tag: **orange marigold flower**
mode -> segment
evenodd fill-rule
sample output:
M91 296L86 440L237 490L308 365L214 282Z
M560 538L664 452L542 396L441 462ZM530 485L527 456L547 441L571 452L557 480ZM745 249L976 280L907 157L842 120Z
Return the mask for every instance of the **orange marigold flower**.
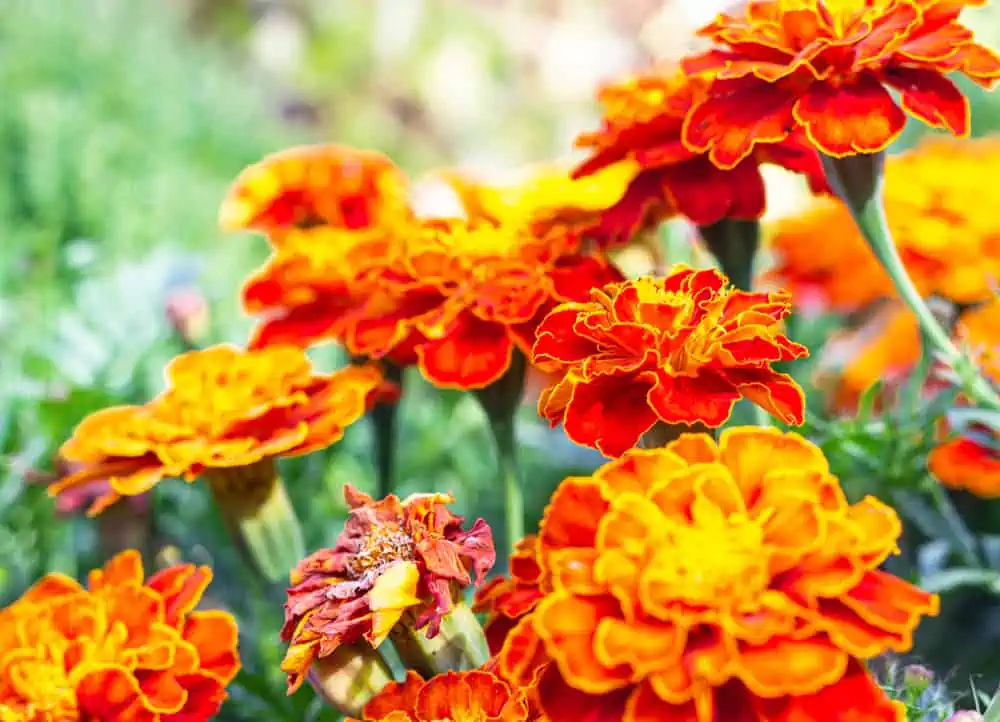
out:
M426 379L440 387L466 389L484 388L500 378L510 365L515 347L528 354L541 319L560 302L585 299L591 288L622 278L619 272L600 255L589 255L575 250L575 240L563 237L559 243L539 238L517 224L502 224L454 219L425 221L420 235L411 240L405 261L410 277L437 289L443 302L426 313L418 304L406 308L413 314L407 323L425 339L414 345L419 367Z
M601 130L577 137L576 145L590 150L591 156L575 170L575 176L585 176L623 159L631 159L640 167L621 200L603 214L602 229L606 238L627 240L644 227L677 212L699 225L711 225L725 218L756 219L763 215L766 203L764 182L760 172L760 163L770 162L807 175L815 191L826 189L825 177L817 152L805 142L804 134L793 134L772 145L762 145L728 171L722 171L709 161L706 152L690 150L680 140L684 120L691 108L705 98L711 81L706 77L690 76L676 68L658 68L603 88L599 96L605 115Z
M744 427L724 431L718 444L708 434L685 434L662 449L632 450L589 476L565 479L555 493L540 526L538 550L552 589L508 637L497 666L538 681L538 699L552 722L589 718L632 722L851 718L903 722L904 705L889 700L865 671L860 661L890 651L907 651L921 616L938 613L939 600L878 568L896 548L902 525L894 510L871 496L850 505L820 450L798 435L770 428Z
M722 14L698 34L711 38L719 47L684 61L686 71L717 73L707 98L698 103L686 117L682 142L693 151L706 152L719 168L733 168L750 155L758 145L779 142L801 129L820 152L836 158L882 151L902 132L908 114L930 125L963 137L969 133L969 102L946 75L955 71L988 88L1000 77L1000 56L973 40L973 33L958 20L965 6L982 4L982 0L870 0L846 3L830 0L753 0L742 13ZM897 105L886 86L901 93Z
M454 500L447 494L417 494L401 501L393 494L378 502L347 484L344 495L352 511L334 548L319 550L301 562L292 573L281 638L291 643L281 667L288 675L290 693L300 686L313 660L330 655L340 646L364 639L377 648L405 613L413 613L415 629L427 628L427 637L437 636L443 618L453 609L455 591L474 583L479 584L496 560L490 527L479 518L468 531L462 529L463 518L452 514L445 506Z
M132 549L116 556L101 570L91 571L87 589L62 574L48 574L10 606L0 611L0 710L9 711L18 722L50 722L54 720L103 720L107 722L200 722L213 717L226 697L225 689L240 669L234 617L224 611L193 611L212 577L210 568L183 564L164 569L145 581L140 555Z
M122 497L143 494L165 477L182 477L189 482L212 470L248 467L280 456L304 455L340 440L346 427L358 420L380 395L393 393L375 366L349 367L331 374L317 374L302 350L284 345L250 352L224 345L186 353L174 359L167 368L167 389L147 405L112 407L87 416L60 450L61 457L81 467L49 488L52 496L83 486L96 479L108 479L111 487L91 506L90 514L96 514Z
M487 613L488 617L484 629L491 654L498 654L510 632L521 618L531 611L544 595L542 567L537 557L537 536L529 535L518 542L509 560L509 578L499 577L493 579L476 592L474 611Z
M972 303L991 298L993 285L1000 281L1000 220L989 209L1000 202L1000 192L984 171L1000 162L1000 139L987 137L969 140L937 139L927 140L912 150L886 159L884 201L891 234L911 278L924 296L937 295L957 303ZM853 311L881 298L896 295L893 284L858 231L847 208L838 200L823 197L802 215L783 218L767 229L768 241L776 256L776 266L769 274L769 279L790 290L797 305L810 303L839 311Z
M983 424L974 424L962 434L944 442L931 452L928 461L930 472L943 484L954 489L964 489L983 497L1000 497L1000 428L990 428ZM969 349L985 376L995 384L1000 385L1000 299L964 313L958 324L957 337Z
M242 171L228 191L219 211L220 225L227 230L257 229L272 234L272 240L278 241L274 234L292 229L322 225L350 231L379 229L408 215L408 182L404 174L391 160L380 153L331 144L293 147L270 155Z
M536 718L530 714L523 693L488 671L472 670L463 672L448 672L434 677L426 682L415 672L409 671L404 683L391 683L365 706L363 722L527 722ZM361 722L350 719L346 722Z
M352 354L363 356L378 353L403 366L416 363L413 347L419 339L416 332L405 323L412 315L434 308L442 299L435 287L419 283L410 277L402 266L402 248L400 239L390 234L360 234L327 227L318 227L288 233L269 261L246 281L242 290L243 307L249 313L263 317L250 342L251 349L284 344L306 348L323 341L333 340L343 343Z
M538 412L554 426L561 421L568 436L577 443L598 449L607 456L617 456L633 446L658 420L668 423L701 423L714 427L724 424L739 398L748 398L787 423L801 424L804 412L804 393L789 376L772 370L771 363L805 357L809 351L780 333L780 322L791 310L785 293L749 293L727 287L725 277L715 269L697 270L678 264L663 280L646 278L612 284L593 291L591 302L560 305L541 323L532 353L534 361L561 366L564 376L541 395Z

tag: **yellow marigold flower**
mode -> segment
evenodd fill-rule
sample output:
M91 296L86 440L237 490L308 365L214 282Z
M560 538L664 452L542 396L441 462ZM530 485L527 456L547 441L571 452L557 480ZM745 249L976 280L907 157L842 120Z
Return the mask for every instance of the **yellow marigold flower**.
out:
M448 672L425 681L413 671L408 672L405 683L392 683L366 705L362 720L346 720L351 722L528 722L538 718L530 713L524 696L520 691L490 672L481 669L462 672Z
M1000 190L987 174L1000 160L1000 138L982 138L972 140L932 139L901 155L889 157L886 163L884 199L890 230L911 278L924 296L937 295L960 304L987 300L1000 277L1000 218L990 210L1000 202ZM793 292L796 304L850 312L886 296L895 296L894 285L862 238L847 208L838 200L821 196L801 215L782 218L766 230L767 241L776 257L776 266L769 274L769 279Z
M7 722L57 722L73 720L101 720L112 722L206 721L215 715L226 696L225 689L240 669L236 623L230 614L220 611L193 611L212 577L211 569L183 563L163 570L145 580L140 555L132 549L118 555L101 570L91 571L87 589L62 574L48 574L10 606L0 611L0 718Z
M573 722L589 711L604 720L709 722L722 716L749 720L828 719L848 715L865 720L903 721L905 707L888 699L860 662L888 651L907 651L920 617L938 612L938 599L879 569L887 557L895 552L902 525L892 509L871 496L850 505L820 450L802 437L771 428L745 427L724 430L718 443L706 434L685 434L662 449L631 450L589 476L563 480L541 522L536 550L544 573L539 583L544 595L508 635L497 661L500 672L527 685L536 682L540 706L552 722Z
M285 624L280 636L291 643L281 667L288 674L289 692L298 689L314 661L334 654L339 647L363 641L377 648L391 635L401 656L413 666L426 667L425 661L411 658L420 653L397 627L406 614L408 630L426 629L426 639L438 636L449 615L468 610L456 597L456 591L482 579L496 561L490 528L481 518L467 531L462 528L463 519L451 513L446 506L454 498L443 494L416 494L402 501L393 494L378 502L347 484L344 495L352 511L335 547L318 551L300 562L292 573L285 610ZM449 640L456 647L461 640Z
M381 396L395 393L374 366L350 367L331 374L317 374L302 350L285 346L249 351L222 345L187 353L175 358L167 368L167 389L146 405L114 407L97 412L83 420L59 454L78 469L50 487L52 496L67 493L97 479L108 479L109 487L89 508L93 516L122 497L142 494L166 477L180 477L190 482L204 475L210 483L222 512L239 527L246 543L259 554L256 561L270 578L281 579L301 556L300 532L292 531L293 513L275 467L276 457L302 455L331 445ZM263 559L261 548L272 546Z

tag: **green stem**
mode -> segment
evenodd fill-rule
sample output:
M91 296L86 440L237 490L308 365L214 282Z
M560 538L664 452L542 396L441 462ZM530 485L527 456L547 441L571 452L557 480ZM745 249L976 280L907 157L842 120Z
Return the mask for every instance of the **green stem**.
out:
M283 482L277 472L273 459L266 459L246 467L209 469L205 474L218 506L237 548L259 575L270 583L286 583L290 571L305 555L302 529Z
M935 480L928 480L927 486L932 503L944 522L954 547L962 557L965 564L973 568L984 568L984 563L980 557L976 538L970 531L952 503L947 491Z
M395 452L397 432L398 403L380 403L371 410L371 416L374 427L374 448L376 460L376 479L377 499L383 499L394 491L394 482ZM385 378L402 388L403 380L403 369L395 364L387 361L384 365Z
M760 225L758 220L743 220L726 218L707 226L699 226L699 232L709 250L717 260L721 269L734 287L746 291L752 290L755 260L760 238Z
M527 362L522 352L515 347L510 367L503 377L491 385L477 391L477 396L487 416L497 451L500 481L504 489L505 501L506 542L509 549L513 550L515 545L524 535L524 502L516 451L516 413L522 397Z
M904 266L889 230L882 199L884 155L879 153L871 155L860 155L837 159L821 156L831 186L846 204L868 245L892 280L897 291L904 302L916 316L926 343L939 353L954 370L968 396L984 407L1000 410L1000 398L989 383L980 376L975 366L953 343L917 290Z
M402 662L409 668L415 670L427 679L449 671L463 671L479 668L489 660L488 646L482 627L474 614L464 601L458 601L442 620L439 632L432 638L427 637L424 630L417 630L414 626L415 618L412 612L407 613L391 630L389 636Z
M314 660L308 674L308 680L319 697L330 706L347 716L360 719L365 705L393 680L389 666L379 652L363 642L352 645L340 645L330 655Z

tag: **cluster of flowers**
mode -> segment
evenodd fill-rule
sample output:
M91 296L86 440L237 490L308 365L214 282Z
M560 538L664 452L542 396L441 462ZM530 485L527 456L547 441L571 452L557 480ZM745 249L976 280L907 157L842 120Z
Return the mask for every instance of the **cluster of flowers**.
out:
M264 231L273 255L242 287L243 306L261 321L245 349L227 346L191 351L170 364L165 392L144 406L105 409L84 420L60 453L75 471L51 487L56 496L107 479L93 514L168 477L205 478L260 572L274 582L290 574L282 635L290 693L308 680L319 694L353 717L387 722L825 720L899 721L905 711L874 683L863 662L886 651L907 651L920 618L937 613L938 599L879 569L902 533L896 512L872 497L850 504L819 449L799 435L761 427L734 427L714 436L743 398L790 425L803 422L803 390L773 365L808 354L781 332L793 295L750 290L735 243L756 244L738 223L756 223L766 209L761 163L774 163L804 175L815 192L844 189L835 159L879 154L901 133L907 114L961 136L969 131L969 104L946 75L956 71L985 86L1000 78L1000 59L958 21L963 0L754 0L701 30L715 48L602 89L603 126L578 138L589 157L576 168L543 168L515 187L491 187L449 170L412 185L392 161L377 153L330 145L291 149L265 158L239 175L220 212L225 229ZM519 540L507 577L481 587L474 606L489 617L484 631L462 599L466 588L483 581L496 559L490 528L481 519L466 529L444 493L375 499L347 485L348 520L335 546L305 556L275 459L328 447L373 406L393 403L401 389L386 378L390 369L413 366L434 386L478 391L490 415L516 406L527 363L547 376L538 413L577 443L597 449L611 460L591 475L563 480L536 533ZM88 589L49 575L0 615L0 720L204 720L214 714L239 666L230 614L193 610L211 574L188 566L169 568L144 582L137 554L126 552L92 575ZM625 279L610 255L674 215L695 223L726 273L675 266L662 278ZM334 373L316 372L304 350L328 340L343 344L355 363ZM422 206L417 189L431 183L455 200L448 212ZM379 649L391 643L410 671L403 682L393 681ZM922 290L947 288L940 275Z

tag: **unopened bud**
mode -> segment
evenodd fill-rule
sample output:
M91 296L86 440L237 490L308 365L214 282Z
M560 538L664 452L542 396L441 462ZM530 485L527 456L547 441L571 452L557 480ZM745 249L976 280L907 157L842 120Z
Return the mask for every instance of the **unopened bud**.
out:
M934 672L925 666L913 664L915 665L907 665L903 670L903 684L906 689L919 693L925 691L931 684L934 680Z
M980 712L973 710L960 710L955 712L947 718L945 722L982 722L983 716Z

